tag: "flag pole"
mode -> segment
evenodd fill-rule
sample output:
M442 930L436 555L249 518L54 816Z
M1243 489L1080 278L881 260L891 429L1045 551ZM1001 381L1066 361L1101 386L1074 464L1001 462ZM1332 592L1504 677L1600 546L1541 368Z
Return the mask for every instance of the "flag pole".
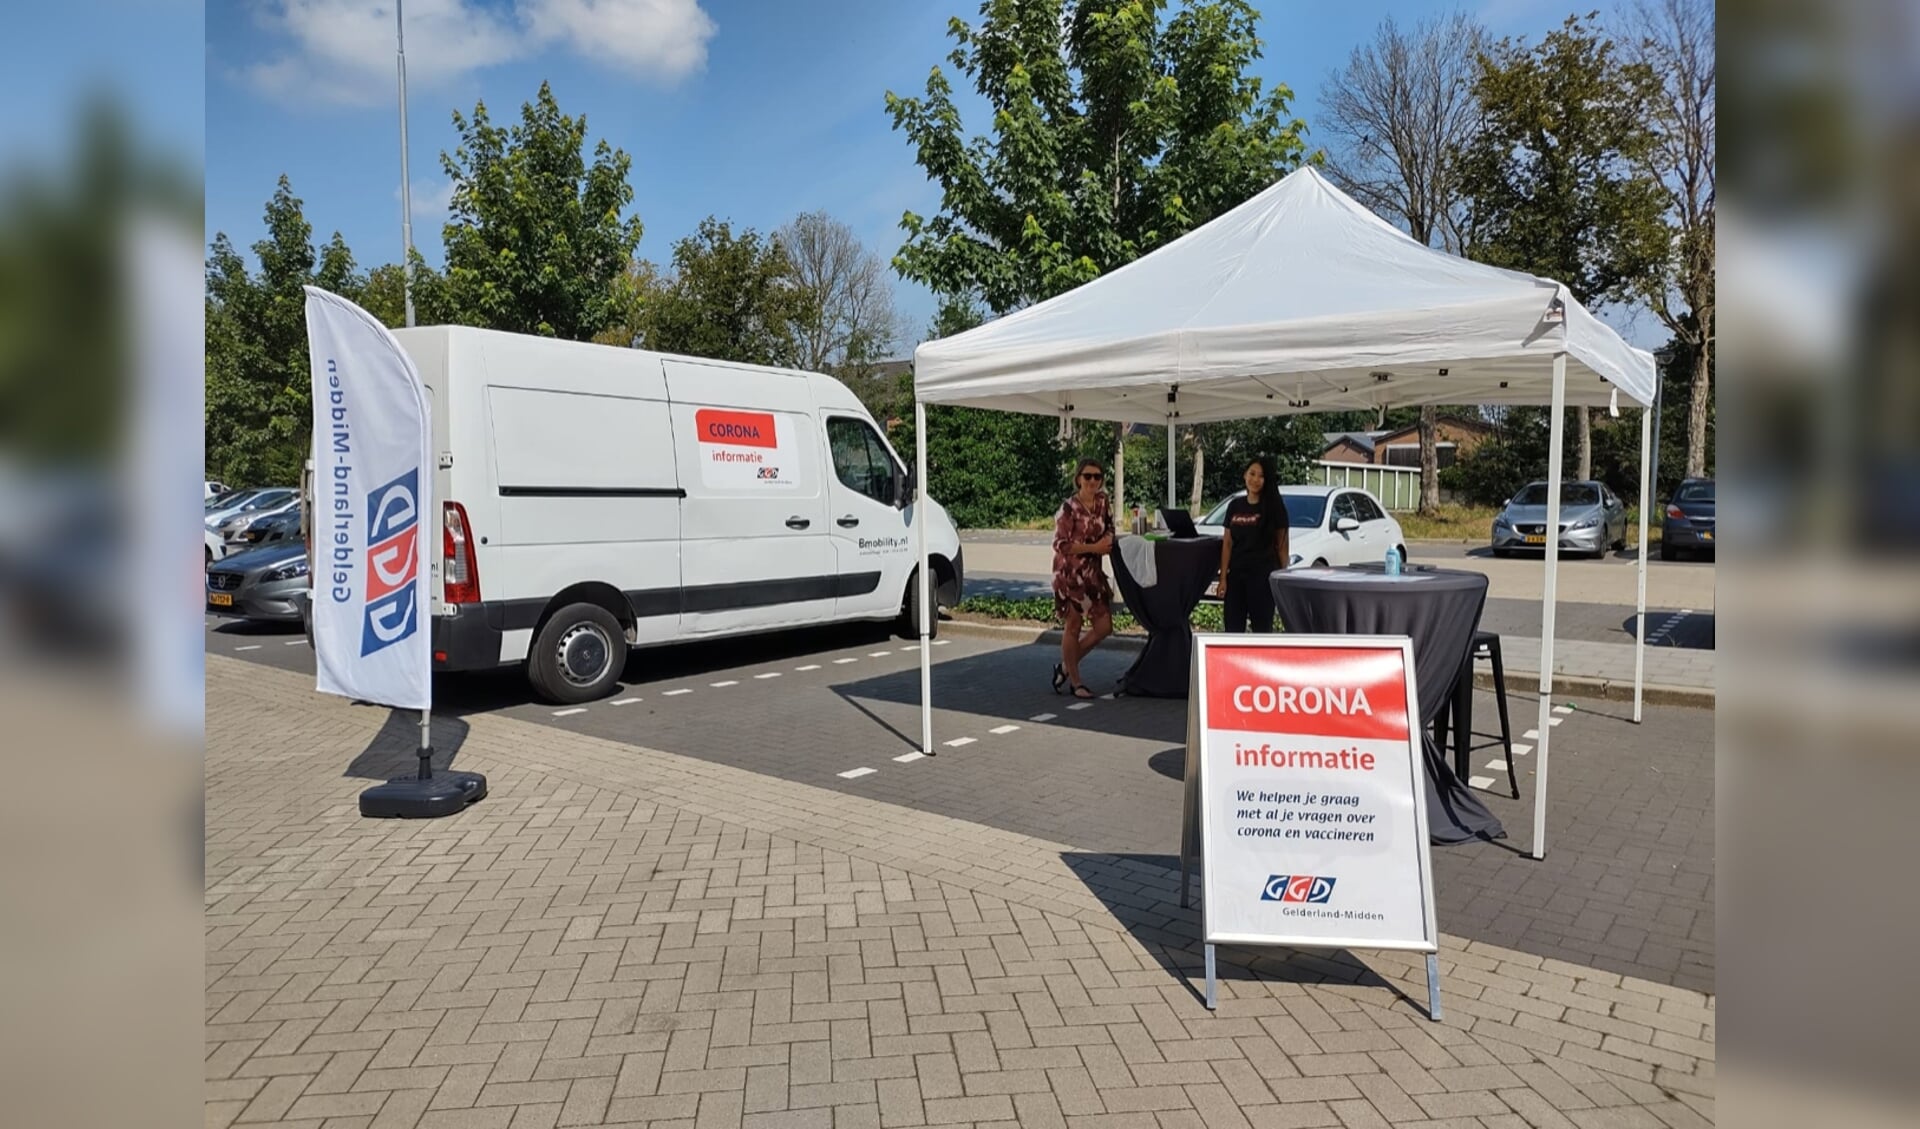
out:
M411 287L412 273L413 242L411 232L411 215L404 36L403 0L396 0L397 67L398 77L399 136L400 140L403 249L403 288L405 315L405 326L410 328L415 325L415 312Z

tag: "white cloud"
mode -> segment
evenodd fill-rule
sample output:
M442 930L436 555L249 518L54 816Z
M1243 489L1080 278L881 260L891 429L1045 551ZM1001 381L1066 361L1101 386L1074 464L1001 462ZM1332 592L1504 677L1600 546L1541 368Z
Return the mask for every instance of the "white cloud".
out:
M405 7L408 84L425 88L441 87L473 72L558 49L603 63L628 76L674 82L705 67L707 45L717 28L696 0L513 0L512 9L478 0L411 0ZM259 16L265 27L286 45L279 52L239 70L242 79L273 98L294 104L380 105L393 99L396 77L396 32L393 5L387 0L268 0Z
M411 205L412 217L416 225L436 227L444 223L451 204L454 187L452 181L430 177L414 177L411 184ZM402 195L400 186L396 185L393 194L394 201L398 202Z
M673 83L705 66L707 44L718 28L696 0L520 0L518 7L535 36L557 41L564 47L599 62L633 70Z

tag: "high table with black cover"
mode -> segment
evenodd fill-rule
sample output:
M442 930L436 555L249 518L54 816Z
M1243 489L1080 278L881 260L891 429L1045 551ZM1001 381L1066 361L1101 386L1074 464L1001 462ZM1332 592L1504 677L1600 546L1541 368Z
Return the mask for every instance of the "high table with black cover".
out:
M1405 635L1412 640L1424 755L1428 781L1427 802L1430 839L1438 845L1506 836L1502 824L1449 766L1429 727L1449 702L1467 659L1488 591L1488 577L1471 571L1423 568L1392 577L1377 569L1312 568L1275 571L1270 578L1279 619L1287 632L1297 634Z
M1121 679L1121 691L1130 696L1181 698L1188 696L1192 650L1191 614L1218 575L1222 538L1204 536L1192 538L1169 538L1153 542L1156 584L1143 588L1127 568L1122 553L1110 554L1114 577L1126 607L1148 632L1147 644Z

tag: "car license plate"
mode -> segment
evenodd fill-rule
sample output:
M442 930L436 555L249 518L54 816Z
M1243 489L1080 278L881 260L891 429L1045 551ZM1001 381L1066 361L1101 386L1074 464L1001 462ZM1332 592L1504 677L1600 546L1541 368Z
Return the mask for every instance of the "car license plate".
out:
M1544 544L1545 540L1545 535L1523 535L1524 543L1531 544Z
M209 603L214 606L229 607L233 605L233 596L229 593L209 593Z

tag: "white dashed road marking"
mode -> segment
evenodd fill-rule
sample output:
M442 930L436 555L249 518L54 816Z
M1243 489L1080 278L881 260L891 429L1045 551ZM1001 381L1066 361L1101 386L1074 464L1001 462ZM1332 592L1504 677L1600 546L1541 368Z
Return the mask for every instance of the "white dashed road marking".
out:
M1494 783L1494 778L1483 776L1472 776L1468 782L1470 787L1483 790L1490 788Z
M610 704L614 706L621 706L638 702L642 700L640 697L629 697L612 701Z
M1517 743L1512 746L1513 755L1518 756L1524 756L1531 752L1532 746Z
M969 737L963 737L947 741L944 743L947 747L954 748L963 747L975 743L977 739Z
M1561 715L1569 715L1574 712L1573 707L1564 705L1553 707L1553 713Z
M833 660L836 665L843 665L852 663L856 663L859 659L852 657Z
M248 645L235 648L236 652L242 652L261 649L263 645Z
M560 710L552 712L554 717L563 717L586 713L588 710L582 706L574 708Z
M809 664L795 668L800 672L808 672L821 669L820 664Z
M926 754L916 751L892 758L896 763L909 763L921 759L925 759Z
M994 735L1004 735L1016 731L1020 728L1018 725L1010 724L994 727L989 732Z
M678 696L692 693L691 689L682 688L673 690L666 691L664 696Z
M1523 735L1526 739L1536 741L1539 739L1539 731L1536 729L1528 729Z
M1043 713L1031 717L1030 720L1037 723L1046 722L1056 719L1057 715L1050 713Z
M1560 717L1554 717L1549 719L1549 727L1559 727L1564 719Z
M1082 701L1068 706L1069 710L1077 711L1092 708L1093 702Z
M723 680L710 683L710 687L715 688L723 688L738 685L737 680Z
M302 639L303 640L291 640L283 643L284 646L299 646L304 644L306 640Z
M884 650L883 651L871 652L867 657L875 658L886 657L894 652Z
M840 777L846 779L854 779L867 775L874 774L877 770L870 767L863 767L836 774Z
M755 676L755 680L765 680L782 677L780 672L769 672L760 674Z
M1503 771L1507 770L1508 766L1507 762L1503 759L1497 759L1487 762L1485 767L1492 770Z
M936 640L931 644L934 646L944 646L949 644L950 640Z

